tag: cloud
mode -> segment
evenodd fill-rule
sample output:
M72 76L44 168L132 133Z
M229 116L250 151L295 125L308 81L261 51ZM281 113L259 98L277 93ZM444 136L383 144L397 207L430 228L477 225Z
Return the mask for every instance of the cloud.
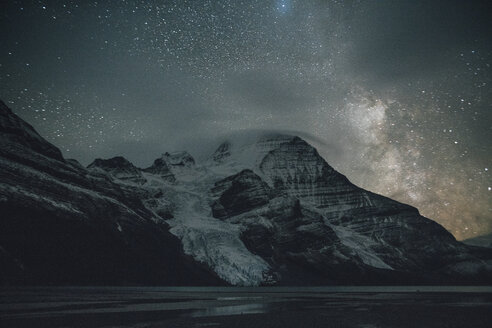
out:
M279 114L285 114L304 111L316 105L320 90L310 84L292 79L286 79L279 76L283 73L270 69L260 71L256 70L252 70L231 76L227 81L225 92L238 103L243 107L249 110Z

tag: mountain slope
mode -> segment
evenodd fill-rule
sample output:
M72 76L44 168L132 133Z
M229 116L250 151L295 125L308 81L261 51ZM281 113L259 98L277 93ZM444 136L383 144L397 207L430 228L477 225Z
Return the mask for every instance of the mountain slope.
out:
M403 282L407 281L440 283L479 279L490 282L492 266L490 253L478 253L454 239L452 235L437 223L421 216L417 209L356 187L345 177L329 166L313 147L299 137L282 135L264 135L251 142L243 143L226 142L228 147L220 146L212 157L212 169L222 171L231 171L248 168L255 172L271 189L270 193L277 196L274 200L262 201L268 204L259 209L249 206L251 210L247 212L240 206L227 209L230 214L225 219L222 213L215 216L243 226L243 239L253 253L268 255L270 267L279 283L292 282L291 272L283 269L287 262L296 264L297 271L304 270L315 283L345 282L352 283ZM229 199L245 199L245 188L239 187L236 196L227 195ZM250 188L252 195L258 195L257 188ZM219 199L231 191L225 190L222 195L215 195ZM475 275L480 270L480 279ZM216 185L224 184L219 181Z
M19 118L0 102L0 261L0 282L19 284L214 284L222 283L215 275L183 254L179 240L169 233L165 222L156 223L156 216L145 207L139 197L146 197L146 191L115 184L106 173L96 174L87 170L74 161L65 161L59 150L37 134L32 127Z

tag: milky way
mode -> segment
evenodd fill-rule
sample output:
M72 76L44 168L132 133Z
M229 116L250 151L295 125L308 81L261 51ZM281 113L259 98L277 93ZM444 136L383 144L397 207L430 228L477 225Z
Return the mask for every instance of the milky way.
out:
M291 131L306 138L315 145L330 164L360 186L418 207L422 214L440 222L460 240L492 231L492 184L490 175L492 147L492 32L490 20L491 6L485 1L327 1L274 0L231 1L11 1L1 4L0 96L15 112L28 121L44 136L60 148L66 157L75 158L86 164L96 157L123 155L138 165L146 166L161 153L185 148L198 157L205 156L204 145L229 133L252 129Z

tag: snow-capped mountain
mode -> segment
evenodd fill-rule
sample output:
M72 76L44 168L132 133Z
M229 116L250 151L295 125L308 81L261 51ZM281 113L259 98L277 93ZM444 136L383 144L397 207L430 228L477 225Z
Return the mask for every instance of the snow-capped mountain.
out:
M110 282L114 274L116 283L205 284L260 285L272 284L311 285L346 283L486 283L492 281L492 253L486 249L463 245L437 223L421 216L417 209L359 188L331 167L310 144L298 137L274 133L227 138L205 161L197 161L187 152L164 153L148 168L140 169L122 157L96 160L85 169L74 161L64 160L58 149L45 140L1 103L0 110L1 145L0 160L0 212L5 213L0 234L0 264L7 269L1 272L1 279L11 281L21 272L24 281L75 282ZM95 279L103 272L104 281ZM66 278L75 273L76 279ZM45 275L35 280L34 275Z
M159 176L165 181L173 182L175 181L175 177L173 173L171 171L168 164L167 163L164 158L157 158L151 166L142 171L146 172Z
M216 274L184 253L180 241L168 231L168 224L146 207L141 200L152 196L145 190L129 186L124 183L135 183L135 179L129 177L133 174L141 180L142 173L121 157L111 161L94 161L92 170L88 170L73 160L65 160L58 149L45 140L28 124L13 113L4 103L0 102L0 284L105 284L109 285L124 284L198 285L223 283Z

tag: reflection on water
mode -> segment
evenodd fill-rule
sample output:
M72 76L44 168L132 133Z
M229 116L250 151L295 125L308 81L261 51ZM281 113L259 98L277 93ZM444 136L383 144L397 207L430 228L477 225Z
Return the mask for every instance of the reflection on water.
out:
M240 297L234 297L229 296L225 297L217 297L217 300L233 301L246 300L259 300L264 298L260 296L256 296Z
M101 327L106 326L125 327L169 327L168 322L174 320L185 321L180 327L219 325L219 320L246 320L250 317L259 316L264 320L293 315L293 322L286 320L286 327L296 327L296 319L303 325L303 319L313 320L314 324L334 321L354 323L348 327L372 327L401 327L399 319L406 315L409 323L419 319L422 327L433 327L434 320L472 318L478 327L491 327L492 317L492 287L458 286L432 286L418 287L412 286L354 287L333 286L329 287L268 287L264 288L162 287L54 287L32 288L0 288L0 322L2 327L72 327L76 322L78 327ZM452 321L450 327L462 327ZM148 326L144 322L153 322L157 324ZM394 325L386 325L386 320Z
M249 303L251 304L246 304L225 306L213 307L200 310L188 314L192 317L219 316L249 314L268 313L268 303Z

